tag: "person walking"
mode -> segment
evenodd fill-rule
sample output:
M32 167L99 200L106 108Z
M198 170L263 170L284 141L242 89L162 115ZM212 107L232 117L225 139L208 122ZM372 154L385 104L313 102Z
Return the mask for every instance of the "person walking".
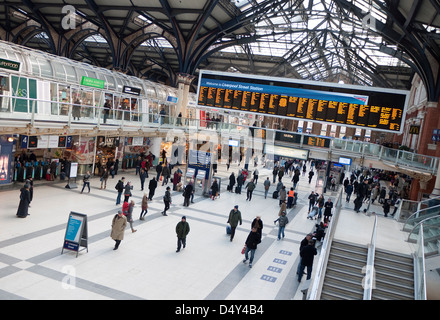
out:
M229 177L229 184L228 188L229 190L227 191L232 192L233 192L233 188L236 182L236 179L234 174L233 171Z
M284 232L285 228L289 221L286 215L286 213L284 210L281 214L281 215L276 221L275 219L275 224L278 220L279 227L278 236L278 240L281 240L281 234L282 236L283 240L285 236Z
M122 177L118 182L115 187L118 193L116 201L116 205L119 205L121 201L121 197L123 192L124 192L124 185L125 177Z
M308 245L309 241L311 241L313 237L313 235L312 233L308 233L305 237L300 243L299 251L300 253L302 249ZM299 261L296 274L299 275L299 274L301 267L301 256L299 256Z
M184 200L183 206L184 206L188 207L190 202L190 197L192 196L194 188L193 184L193 180L191 178L191 180L186 186L183 192Z
M298 282L301 282L304 271L304 270L307 266L307 281L311 278L314 256L317 255L317 251L315 247L313 239L308 242L308 245L301 249L300 254L301 259L300 264L300 266L298 274Z
M321 219L322 215L322 211L324 207L325 203L325 200L323 195L321 194L318 199L317 201L318 207L318 215L316 219Z
M275 165L272 172L273 178L273 183L277 182L276 181L276 178L278 174L278 167L276 166Z
M259 235L262 235L263 223L262 219L261 221L261 216L256 216L256 217L253 221L251 225L251 229L255 227L256 229L257 227L257 232L261 234Z
M180 222L176 225L177 243L177 248L176 252L180 251L182 247L185 248L186 246L186 237L190 231L190 227L187 221L186 220L186 216L183 216Z
M136 232L137 230L136 231L133 227L133 219L132 214L133 216L133 211L135 204L135 203L132 199L128 205L128 207L126 213L127 222L129 222L132 233ZM124 203L125 205L125 202Z
M313 169L311 169L308 176L309 180L308 179L309 183L310 184L312 179L314 175Z
M117 250L121 242L124 238L124 234L127 223L127 218L124 216L122 211L118 211L118 212L114 217L112 221L111 228L111 237L115 242L115 246L113 250Z
M282 201L279 212L278 211L278 216L281 216L282 212L286 212L287 210L287 206L286 201ZM273 222L276 223L276 220Z
M233 239L235 235L235 231L238 224L239 222L241 226L242 224L242 220L241 213L238 209L238 205L235 205L233 209L230 211L227 223L229 223L231 227L230 241L232 242Z
M20 218L25 218L29 215L28 210L31 201L30 196L30 186L29 184L25 184L23 188L20 189L20 200L16 216Z
M252 265L257 247L258 244L261 243L261 236L262 235L257 232L257 228L253 227L246 240L245 245L246 246L245 253L245 258L242 263L246 263L248 259L249 261L249 268L252 268ZM249 255L249 251L250 253L250 258Z
M129 198L132 196L131 189L132 191L132 186L130 180L126 185L124 189L124 202L128 202Z
M141 209L140 218L138 219L143 220L144 220L145 215L147 214L148 208L148 194L146 193L144 193L141 204Z
M252 197L252 194L255 188L255 184L253 180L249 181L245 188L247 189L247 196L246 200L247 200L251 201Z
M311 191L311 193L308 197L309 201L309 204L308 213L310 213L310 211L313 207L315 205L316 199L316 195L314 191Z
M384 216L387 217L389 212L390 212L390 205L389 200L385 199L382 201L384 201L383 206Z
M155 177L154 177L150 180L149 185L149 194L148 198L151 202L153 199L153 197L155 193L155 189L157 188L157 181Z
M170 187L167 187L166 190L165 194L163 198L164 204L165 205L164 209L161 213L163 214L161 215L167 216L166 212L170 207L170 205L172 202L170 190Z
M259 172L257 168L256 167L253 173L253 180L256 186L258 180L259 174Z
M162 174L163 178L162 185L163 186L168 184L168 181L170 177L170 172L169 168L167 164L165 164L162 169Z
M141 168L139 174L140 181L141 187L141 191L145 190L144 189L144 186L145 180L147 177L147 171L146 173L145 169Z
M244 177L242 173L239 173L238 177L237 178L237 182L236 193L241 194L241 190L242 186L244 183Z
M83 186L81 191L81 195L82 194L86 186L88 187L88 193L90 193L90 180L91 174L90 176L90 171L87 171L86 175L84 175L83 180Z
M265 196L265 200L267 197L267 196L271 183L270 184L270 179L268 176L267 179L264 181L263 186L264 184L265 194L264 192Z
M159 180L162 172L163 166L161 162L156 166L156 181L161 181Z
M215 199L218 193L219 189L218 183L216 178L214 178L214 180L211 186L211 196L212 200L216 200Z
M333 201L332 203L331 198L328 198L324 205L324 218L326 221L330 221L330 218L332 215Z
M109 175L108 169L105 167L104 166L100 180L101 181L101 185L100 189L106 189L106 186Z
M287 197L286 186L285 188L284 184L279 192L279 205L281 206L282 203L287 201Z
M353 184L351 183L349 183L346 188L346 190L345 190L347 195L346 198L346 199L347 204L350 200L351 196L353 192Z
M287 208L289 209L293 207L295 196L295 192L293 187L291 187L287 195L288 199L287 197Z

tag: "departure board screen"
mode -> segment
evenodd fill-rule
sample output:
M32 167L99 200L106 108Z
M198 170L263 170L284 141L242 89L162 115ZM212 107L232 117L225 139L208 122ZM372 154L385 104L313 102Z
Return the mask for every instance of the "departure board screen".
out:
M198 92L198 106L229 109L233 110L308 121L333 124L399 133L402 133L409 91L329 83L250 75L218 72L202 70L199 77Z

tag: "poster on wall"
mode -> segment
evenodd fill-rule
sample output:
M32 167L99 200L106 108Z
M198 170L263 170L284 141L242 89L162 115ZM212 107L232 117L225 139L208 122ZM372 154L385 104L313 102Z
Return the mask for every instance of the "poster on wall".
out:
M0 185L5 184L11 183L10 175L11 169L11 165L12 153L13 145L11 144L0 144Z

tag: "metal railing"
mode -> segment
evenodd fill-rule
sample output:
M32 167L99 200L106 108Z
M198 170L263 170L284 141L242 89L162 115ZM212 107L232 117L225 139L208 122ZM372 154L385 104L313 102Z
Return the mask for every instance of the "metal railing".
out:
M316 300L320 299L321 292L323 283L325 277L326 269L331 247L331 244L335 233L341 210L342 206L342 201L343 189L342 187L338 194L337 200L332 218L330 221L328 228L321 247L320 256L317 264L316 271L311 287L309 291L309 295L308 300Z
M438 217L440 214L440 204L431 207L427 207L419 210L414 213L409 217L408 218L403 226L402 230L406 230L409 225L419 219L423 220L425 218L429 218L432 213L433 217Z
M150 128L163 129L167 130L172 129L226 131L245 131L257 129L266 129L266 137L274 140L276 130L233 123L219 122L201 119L180 117L160 114L159 112L142 112L139 106L130 110L120 108L112 109L107 113L105 109L97 106L30 98L0 95L0 115L2 119L29 120L33 126L35 121L54 120L53 116L57 120L65 121L69 126L76 123L87 124L92 124L98 127L106 125L106 129L139 129L144 130ZM352 152L354 157L371 157L400 166L414 168L433 174L437 173L440 158L417 154L406 151L395 149L372 143L354 140L332 138L328 151L335 153L339 152L348 155ZM16 103L19 101L27 101L25 111L16 110L19 106L24 107L24 103ZM298 146L303 147L303 138ZM304 135L306 134L294 132L296 134ZM6 109L1 107L6 105ZM311 133L306 135L313 136Z
M375 277L375 271L374 267L375 259L376 237L377 233L377 217L375 214L375 219L373 227L372 237L368 246L367 263L363 269L363 273L365 273L365 277L363 279L363 285L364 289L363 300L372 300L372 290L374 289Z
M426 281L426 273L425 260L424 243L424 239L423 222L421 225L419 234L417 242L417 249L414 254L414 286L415 300L427 300Z

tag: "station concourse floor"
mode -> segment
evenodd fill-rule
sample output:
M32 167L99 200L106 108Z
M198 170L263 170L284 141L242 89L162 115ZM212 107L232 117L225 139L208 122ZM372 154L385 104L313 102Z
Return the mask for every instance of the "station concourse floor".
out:
M106 189L101 191L99 178L91 178L91 192L80 194L82 183L78 183L78 189L65 189L66 181L58 182L36 181L34 185L34 198L29 209L30 216L24 219L15 217L19 201L18 187L0 191L0 300L248 300L302 300L303 296L296 275L300 241L310 232L314 230L316 221L307 219L308 202L307 197L316 186L316 175L309 185L307 175L301 176L297 191L299 195L298 204L287 212L290 223L286 227L286 236L282 241L277 240L278 227L274 225L274 220L278 217L279 201L271 198L276 185L271 185L267 199L264 199L263 182L269 175L272 184L272 171L259 166L260 176L251 201L247 201L244 187L241 195L225 191L229 175L233 170L237 175L238 165L232 164L228 172L225 166L219 165L217 176L222 177L220 198L213 200L196 194L194 204L184 208L182 193L172 191L172 204L167 216L160 215L164 205L162 199L166 187L159 184L144 221L139 220L140 204L144 191L140 191L140 182L133 169L118 173L114 179L109 178ZM133 215L136 232L132 233L128 225L122 242L118 250L113 250L114 242L110 237L111 220L120 207L115 205L117 179L123 176L134 184L132 199L137 203ZM335 238L368 243L373 219L362 214L356 214L352 209L353 204L344 203ZM64 250L61 254L68 216L71 211L86 214L88 221L88 251L74 252ZM405 234L400 231L396 221L382 216L378 206L379 223L378 236L378 247L384 246L407 253L415 251L412 245L404 241ZM258 246L252 268L242 262L243 258L241 252L253 219L259 214L264 224L262 241ZM238 205L242 214L243 224L237 228L235 239L231 243L225 229L228 216L234 205ZM187 247L176 254L177 240L174 226L186 215L191 230L187 238ZM432 268L434 272L431 284L438 284L438 265ZM291 178L284 176L283 182L289 189L292 185ZM432 296L439 297L439 286L435 285ZM331 196L335 202L336 192L326 192L325 197ZM150 169L150 177L145 184L155 175ZM314 258L316 265L320 254Z

